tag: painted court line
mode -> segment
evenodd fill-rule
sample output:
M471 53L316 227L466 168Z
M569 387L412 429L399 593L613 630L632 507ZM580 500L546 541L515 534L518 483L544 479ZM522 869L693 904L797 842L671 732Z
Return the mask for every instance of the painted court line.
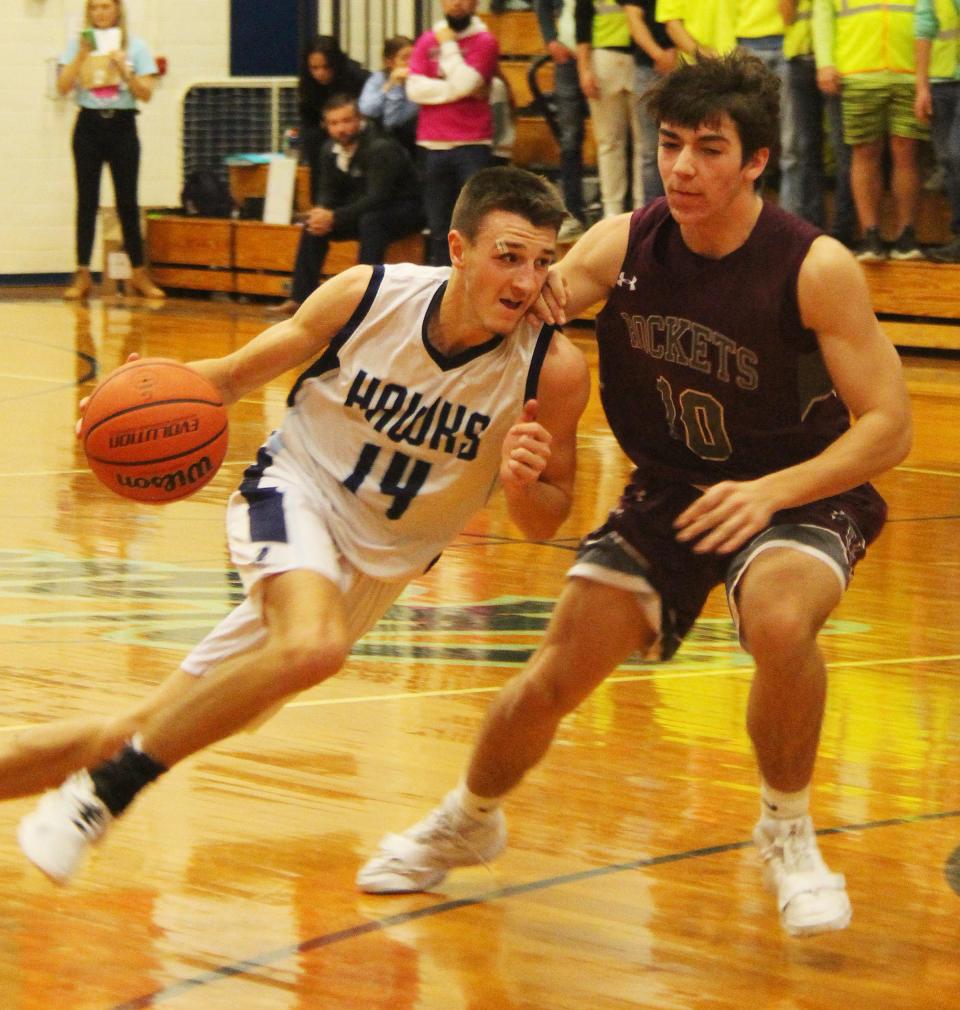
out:
M323 698L294 701L285 704L282 709L292 709L378 702L401 701L498 693L503 684L487 686L387 693L337 698ZM629 675L615 675L607 678L604 683L629 683L656 680L669 680L724 676L752 673L747 666L706 669L685 669ZM837 669L880 666L913 665L960 661L960 654L949 655L839 661L826 664L829 669ZM42 724L33 723L0 726L0 733L22 731Z
M752 847L753 841L739 841L602 866L500 888L472 897L445 901L423 908L361 923L332 933L319 935L295 944L290 944L204 972L114 1006L109 1010L139 1010L160 1005L185 994L226 979L254 974L259 970L307 953L418 920L552 888L617 874L727 853ZM817 835L839 834L918 824L960 817L960 809L821 829Z

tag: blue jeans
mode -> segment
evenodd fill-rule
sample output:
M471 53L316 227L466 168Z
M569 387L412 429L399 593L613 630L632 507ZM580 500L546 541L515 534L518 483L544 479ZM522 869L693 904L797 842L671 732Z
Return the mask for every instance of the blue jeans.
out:
M424 149L424 202L428 226L430 231L429 260L432 266L450 265L448 235L453 208L464 184L476 172L492 164L492 152L489 144L466 144L443 150Z
M560 181L565 204L570 213L580 220L584 219L582 146L584 138L587 108L580 88L575 59L562 64L554 64L554 100L560 152Z
M635 125L635 135L641 139L641 168L643 188L643 203L646 204L657 197L664 195L664 190L658 166L657 156L659 140L658 125L647 110L645 103L641 102L634 107ZM637 65L634 78L634 93L642 97L648 89L661 78L651 66Z
M794 121L794 135L797 160L797 204L795 212L818 227L825 227L823 154L824 150L824 114L836 165L834 216L830 234L842 241L851 244L857 233L857 216L850 185L850 149L843 140L840 100L838 96L825 96L817 87L815 62L811 56L799 56L787 62L787 75Z
M933 114L931 137L936 155L945 175L946 190L951 212L950 230L955 234L960 234L960 80L943 81L931 84Z

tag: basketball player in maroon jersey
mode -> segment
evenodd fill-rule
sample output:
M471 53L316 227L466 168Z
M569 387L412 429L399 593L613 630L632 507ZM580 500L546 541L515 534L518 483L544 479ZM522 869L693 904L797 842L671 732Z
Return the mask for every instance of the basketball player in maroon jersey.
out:
M852 915L843 876L830 871L820 854L807 807L826 695L825 667L815 639L841 597L855 566L884 523L886 505L868 481L905 458L911 442L911 413L897 353L878 326L861 269L846 248L801 220L760 199L756 186L778 135L778 82L754 56L736 54L679 68L653 88L649 105L660 127L659 165L667 196L641 210L597 223L556 268L566 287L567 318L605 301L597 320L602 400L611 429L637 469L606 523L582 541L542 645L521 674L509 682L491 706L463 781L433 813L401 835L388 835L357 877L360 888L376 892L419 890L437 884L451 867L489 859L501 850L507 837L499 801L545 755L560 721L633 653L669 659L688 632L713 587L723 582L741 641L756 663L746 719L760 769L761 816L753 834L786 931L796 936L844 928Z

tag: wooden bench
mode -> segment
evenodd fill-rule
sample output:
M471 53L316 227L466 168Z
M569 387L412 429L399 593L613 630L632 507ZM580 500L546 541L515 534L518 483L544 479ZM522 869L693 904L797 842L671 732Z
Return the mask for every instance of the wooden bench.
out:
M302 228L298 225L277 225L251 221L167 215L148 217L146 232L147 257L152 276L160 286L176 289L229 292L282 297L289 294L291 277ZM424 237L418 232L402 237L389 245L385 258L386 263L424 263ZM331 241L321 276L331 276L357 263L358 241Z
M150 264L152 278L162 287L227 292L234 291L233 256L233 235L235 222L228 219L168 216L148 216L146 231L147 258Z
M960 320L960 265L941 264L925 261L889 261L862 264L870 288L875 311L882 316L912 316L926 318Z
M291 274L302 229L297 225L284 225L268 224L258 221L235 221L234 226L233 264L236 293L277 296L289 295Z
M420 232L415 232L396 240L388 246L384 259L386 264L403 263L423 264L425 260L425 244L424 235ZM322 270L323 277L332 276L356 264L359 251L359 242L352 240L332 240Z

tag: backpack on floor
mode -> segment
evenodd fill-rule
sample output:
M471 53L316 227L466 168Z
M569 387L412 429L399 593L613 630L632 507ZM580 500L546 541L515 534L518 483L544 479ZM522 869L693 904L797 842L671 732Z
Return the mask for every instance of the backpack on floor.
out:
M185 215L221 218L231 216L234 208L228 185L216 172L210 169L201 169L193 172L186 178L181 195L182 207Z

